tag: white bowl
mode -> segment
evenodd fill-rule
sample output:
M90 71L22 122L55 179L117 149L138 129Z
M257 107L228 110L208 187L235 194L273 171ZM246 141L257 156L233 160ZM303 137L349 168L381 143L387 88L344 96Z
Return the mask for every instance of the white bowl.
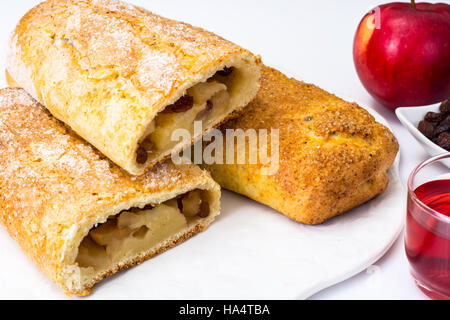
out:
M448 152L443 148L439 146L433 142L421 133L418 129L418 125L421 120L423 120L427 112L439 112L440 103L421 107L405 107L397 108L395 112L399 120L416 139L423 147L427 153L433 156Z

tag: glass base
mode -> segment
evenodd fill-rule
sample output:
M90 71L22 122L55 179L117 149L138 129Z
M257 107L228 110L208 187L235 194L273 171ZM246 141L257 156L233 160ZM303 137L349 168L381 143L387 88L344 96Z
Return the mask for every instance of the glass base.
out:
M414 279L418 287L423 293L429 297L434 300L450 300L450 297L444 294L442 294L430 289L425 285L418 280L413 276Z

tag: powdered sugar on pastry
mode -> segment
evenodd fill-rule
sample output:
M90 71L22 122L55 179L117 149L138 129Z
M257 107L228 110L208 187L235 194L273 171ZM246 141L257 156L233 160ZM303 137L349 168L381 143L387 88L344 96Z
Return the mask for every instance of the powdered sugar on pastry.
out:
M94 148L53 117L45 108L30 97L22 88L0 89L0 222L41 270L61 287L71 294L88 294L94 284L104 277L149 258L183 241L192 235L205 229L219 212L220 188L207 173L195 166L175 166L169 162L159 164L142 176L132 177L115 165ZM109 260L95 261L95 253L104 250L93 244L89 246L89 235L92 230L112 219L118 219L123 227L128 216L135 217L126 238L119 229L108 247ZM203 200L208 207L207 215L192 217L177 206L177 202L172 200L198 190L205 196ZM152 215L151 209L159 207L156 217ZM129 214L121 219L121 213L130 210ZM155 232L146 232L152 227ZM139 231L137 237L132 236Z
M143 9L117 1L49 0L40 4L24 16L16 28L10 46L7 70L10 75L10 86L14 82L23 87L48 108L55 117L69 125L77 133L96 147L111 160L132 174L139 174L168 158L172 151L181 151L194 141L180 142L158 149L144 150L147 159L137 161L142 142L148 137L157 117L169 106L185 95L187 90L208 80L225 67L233 67L236 71L226 85L231 99L229 104L211 115L211 119L204 123L205 131L192 136L195 141L231 116L233 112L245 106L257 93L259 73L258 59L249 52L230 42L212 33L188 24L164 18ZM189 127L191 123L182 123L183 127Z

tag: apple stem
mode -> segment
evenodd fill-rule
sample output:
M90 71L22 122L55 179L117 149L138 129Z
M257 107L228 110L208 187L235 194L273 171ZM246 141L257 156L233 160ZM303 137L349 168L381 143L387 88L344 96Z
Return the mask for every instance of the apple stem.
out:
M411 5L413 9L416 9L416 5L415 0L411 0Z

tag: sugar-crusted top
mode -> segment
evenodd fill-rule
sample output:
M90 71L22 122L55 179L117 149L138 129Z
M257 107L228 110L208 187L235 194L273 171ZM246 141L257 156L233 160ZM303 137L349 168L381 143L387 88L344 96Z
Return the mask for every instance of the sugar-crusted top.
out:
M225 187L230 187L235 190L249 190L250 196L270 199L270 194L280 208L292 202L292 212L301 212L306 209L320 216L320 212L328 214L335 208L335 199L345 199L360 186L384 173L391 165L395 158L398 150L398 144L392 132L373 118L368 112L354 103L347 102L313 85L289 78L273 68L262 66L261 73L261 87L256 98L244 109L242 116L225 124L223 129L267 129L269 133L271 129L279 129L279 169L274 175L261 177L260 168L269 166L261 164L251 165L214 165L210 166L214 178ZM270 156L270 134L269 135L268 155ZM214 171L221 172L216 176ZM234 181L227 185L226 181Z
M238 56L254 62L254 57L246 50L208 31L180 22L161 17L141 8L120 1L100 0L48 0L38 5L25 15L17 26L10 43L7 69L14 80L48 108L57 118L68 124L77 132L93 144L117 164L135 174L143 170L136 165L136 152L139 139L155 116L166 105L174 102L185 90L203 77L202 72Z
M38 207L40 202L44 203L53 202L60 207L53 209L60 210L70 210L71 203L80 201L84 197L91 198L84 204L91 208L98 199L107 198L114 198L118 192L123 193L155 192L178 185L191 174L201 174L200 170L194 166L183 166L177 167L168 163L164 163L149 171L143 176L134 177L129 175L115 165L88 143L83 140L51 115L43 106L38 103L22 89L14 88L0 89L0 173L2 201L2 206L32 205ZM28 201L31 196L34 201Z

